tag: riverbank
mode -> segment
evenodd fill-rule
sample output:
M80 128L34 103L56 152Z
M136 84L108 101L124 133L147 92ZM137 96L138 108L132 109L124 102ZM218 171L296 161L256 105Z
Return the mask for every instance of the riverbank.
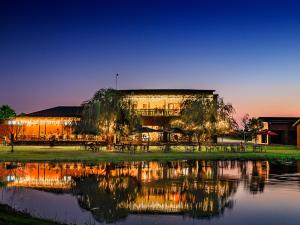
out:
M207 160L277 160L275 159L284 160L300 160L300 150L293 146L266 146L266 152L254 153L250 147L244 153L220 152L222 151L214 152L197 151L193 152L186 152L182 149L178 148L172 148L170 153L166 153L154 148L150 148L150 152L137 152L136 154L122 153L107 151L103 151L95 153L94 152L82 150L79 146L58 146L51 148L52 147L36 146L15 146L15 149L13 153L10 152L10 146L0 146L0 161L16 161L20 162L39 161L55 161L59 162L74 161L98 162L103 161L123 161L162 160L160 161L179 160L200 159Z
M22 212L19 212L6 205L0 204L0 225L17 225L15 224L22 225L60 225L62 224L58 223L48 220L43 219L35 218L26 213Z

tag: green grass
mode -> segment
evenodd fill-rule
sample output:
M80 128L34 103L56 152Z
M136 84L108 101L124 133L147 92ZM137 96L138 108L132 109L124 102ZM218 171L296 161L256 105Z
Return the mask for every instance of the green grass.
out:
M167 153L164 153L153 147L152 147L148 153L138 152L136 154L120 153L105 151L95 153L87 151L81 150L79 146L58 146L53 148L38 146L15 146L15 150L12 154L9 147L0 146L0 161L18 161L22 162L33 161L77 161L95 162L104 161L129 161L152 160L160 160L165 161L170 160L193 159L222 160L232 160L236 159L245 160L261 160L284 159L290 160L293 159L300 159L300 150L293 146L266 146L266 152L260 153L253 153L249 146L245 153L214 152L196 151L193 153L186 152L181 148L172 148L171 152Z
M18 212L13 209L10 207L9 206L0 204L0 225L59 225L59 223L54 222L47 220L36 218L33 217L26 213Z

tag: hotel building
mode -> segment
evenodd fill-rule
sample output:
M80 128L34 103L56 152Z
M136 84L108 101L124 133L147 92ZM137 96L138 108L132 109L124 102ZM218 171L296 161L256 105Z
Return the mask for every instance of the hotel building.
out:
M213 100L217 100L217 95L214 90L175 89L138 89L136 90L120 90L120 92L124 94L124 98L131 101L135 110L141 117L142 125L158 129L164 128L170 125L171 120L179 116L183 101L201 95ZM75 140L79 137L75 135L71 124L80 120L83 107L79 106L59 106L57 107L51 108L27 114L23 116L20 116L13 120L9 121L9 125L17 126L20 128L15 139L20 140L45 141L54 136L59 140ZM158 134L152 134L151 138L155 140L159 139Z
M263 126L264 124L263 130L267 131L271 131L275 133L277 135L258 134L257 139L258 143L266 144L270 144L291 145L296 145L297 143L297 135L298 137L299 141L298 147L300 147L300 130L299 128L297 133L297 121L299 121L299 117L260 117L259 120L260 118L263 122Z

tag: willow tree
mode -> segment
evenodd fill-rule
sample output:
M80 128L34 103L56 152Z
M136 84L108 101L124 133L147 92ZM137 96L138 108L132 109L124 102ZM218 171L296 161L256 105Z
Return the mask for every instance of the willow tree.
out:
M112 142L114 135L118 138L122 137L127 134L131 132L134 128L140 124L140 120L138 115L135 112L130 101L126 99L124 95L120 92L116 90L112 89L99 89L94 95L91 99L83 104L83 113L81 121L77 125L77 129L78 133L95 134L100 134L104 136L108 143Z
M199 95L194 98L186 99L182 104L182 109L180 113L180 118L172 122L172 124L180 127L185 129L195 136L199 144L202 141L209 139L212 135L215 123L216 113L214 104L214 100L202 95Z
M182 107L181 113L179 118L171 123L187 130L195 136L199 144L203 141L212 140L216 140L217 135L223 135L228 133L236 127L236 123L233 117L234 109L232 105L224 102L222 98L209 98L203 95L199 95L194 98L188 99L183 102Z
M224 135L225 135L235 131L237 128L238 130L238 125L234 117L235 110L232 104L224 102L223 98L218 98L216 102L216 128L216 135L221 136L223 139Z

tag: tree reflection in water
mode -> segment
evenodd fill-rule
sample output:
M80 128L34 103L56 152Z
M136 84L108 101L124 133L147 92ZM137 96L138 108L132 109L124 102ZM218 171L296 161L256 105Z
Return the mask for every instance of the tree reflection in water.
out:
M229 199L236 191L238 186L239 180L231 180L219 179L217 174L218 168L216 163L213 165L210 179L203 179L195 169L198 165L188 163L187 167L184 167L186 171L184 172L182 165L175 164L170 162L159 165L162 171L158 173L158 179L151 180L143 179L143 173L145 177L145 168L150 165L137 165L137 176L113 176L110 174L111 168L106 168L106 175L102 176L92 175L74 178L73 191L77 198L81 207L91 211L95 219L101 222L112 223L124 218L130 213L149 214L156 213L179 214L196 218L209 218L221 215L225 209L233 207L233 201ZM155 172L149 170L147 174L154 176ZM177 170L180 174L177 176L174 175Z
M224 213L225 208L233 208L233 201L228 198L235 193L237 189L238 183L237 181L210 181L208 182L202 182L191 188L189 188L183 192L186 197L186 204L187 206L185 212L190 216L194 218L205 218L215 217L220 215Z
M139 187L137 179L129 176L125 177L113 177L105 176L87 175L89 176L75 178L74 181L73 193L76 195L80 205L83 208L91 211L95 219L100 222L112 223L126 217L129 212L128 204L136 199Z
M248 189L250 193L255 194L261 193L264 191L265 183L268 178L269 172L269 163L267 162L263 162L253 161L252 164L252 171L251 175L244 179L245 183L245 185Z
M241 161L178 161L164 162L144 162L101 163L94 165L79 163L0 163L0 186L38 189L55 193L73 193L82 208L89 210L97 221L109 223L116 222L127 217L130 213L141 214L151 214L155 213L166 214L178 214L199 219L216 217L222 215L225 210L234 206L233 198L240 182L244 180L244 187L249 191L254 194L264 191L265 182L269 179L269 171L276 172L279 165L265 161L255 161L251 162ZM296 164L288 166L297 170Z

